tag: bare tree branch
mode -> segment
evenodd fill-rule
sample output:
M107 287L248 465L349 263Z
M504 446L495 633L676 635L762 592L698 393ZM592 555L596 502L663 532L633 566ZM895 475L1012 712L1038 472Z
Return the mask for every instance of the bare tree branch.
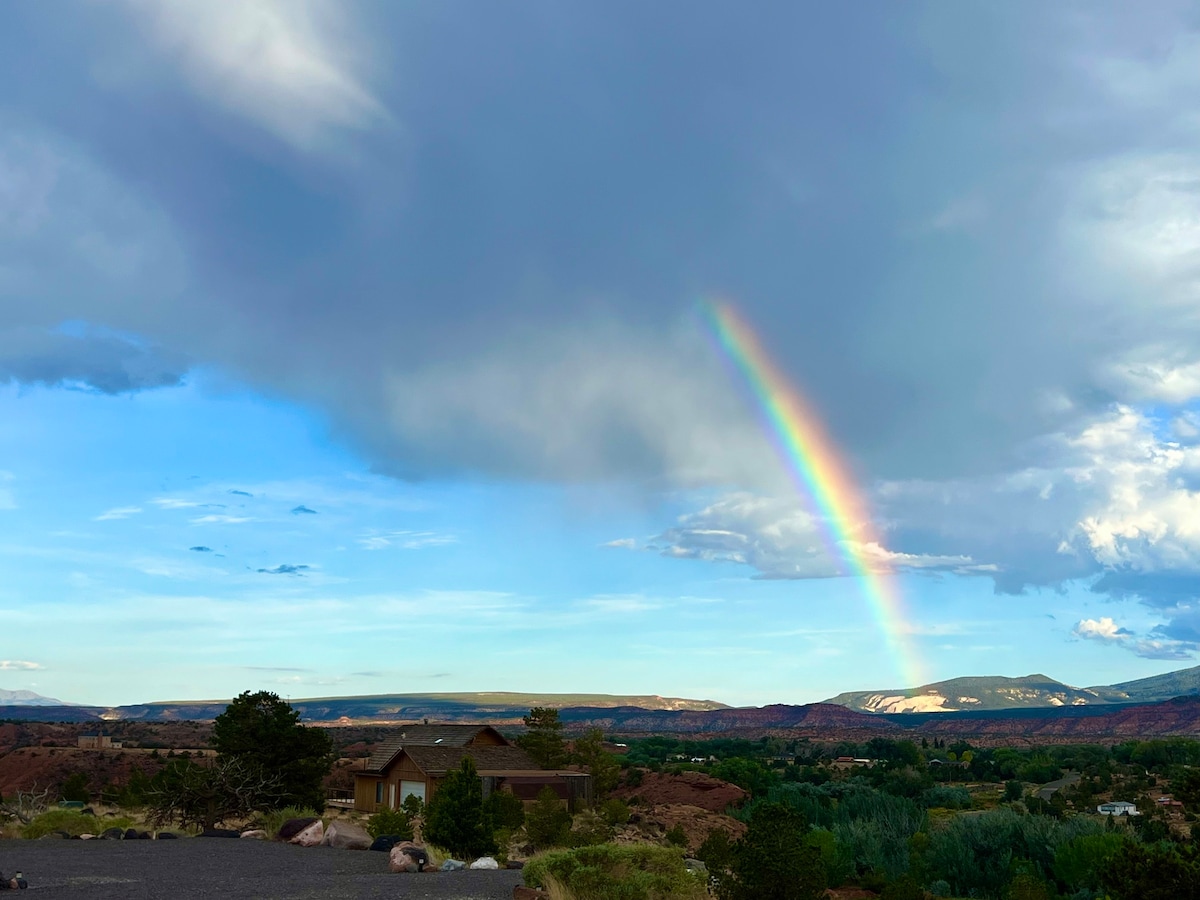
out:
M29 824L35 817L48 809L51 792L50 787L39 790L36 784L28 791L17 791L14 796L0 803L0 816L11 819L15 818L23 824Z

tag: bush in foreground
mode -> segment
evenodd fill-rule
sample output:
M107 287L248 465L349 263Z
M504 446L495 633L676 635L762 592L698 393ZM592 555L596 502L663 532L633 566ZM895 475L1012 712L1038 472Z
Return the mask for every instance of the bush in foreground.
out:
M533 858L525 865L524 878L526 885L549 890L567 900L701 900L708 896L703 875L692 874L684 865L682 853L677 849L645 845L619 846L610 843L568 850L554 851Z
M379 810L368 819L366 829L372 837L378 837L382 835L394 835L406 840L411 840L413 836L413 829L411 819L403 809L389 809L385 808Z

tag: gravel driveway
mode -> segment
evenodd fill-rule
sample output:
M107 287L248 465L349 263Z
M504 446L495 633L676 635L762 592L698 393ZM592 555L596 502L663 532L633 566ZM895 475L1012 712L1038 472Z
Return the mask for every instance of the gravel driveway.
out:
M0 870L9 877L19 869L31 885L26 893L4 895L13 898L87 898L93 900L188 900L192 898L362 898L429 898L433 900L511 900L513 887L521 882L521 871L468 871L426 874L393 874L388 871L388 854L378 852L307 848L278 843L247 840L191 838L172 841L50 841L0 840Z

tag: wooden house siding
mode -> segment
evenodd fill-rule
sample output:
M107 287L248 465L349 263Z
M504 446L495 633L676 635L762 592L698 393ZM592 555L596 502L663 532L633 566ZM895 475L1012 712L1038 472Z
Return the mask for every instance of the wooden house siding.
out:
M513 746L493 728L487 727L432 726L412 727L386 740L372 755L365 770L355 773L355 810L371 813L383 808L398 808L404 800L404 782L424 785L424 800L427 804L434 798L440 784L448 774L457 770L464 756L472 757L488 792L493 789L506 790L505 780L512 777L552 784L572 811L579 805L586 805L590 800L591 778L573 773L542 772L525 752Z

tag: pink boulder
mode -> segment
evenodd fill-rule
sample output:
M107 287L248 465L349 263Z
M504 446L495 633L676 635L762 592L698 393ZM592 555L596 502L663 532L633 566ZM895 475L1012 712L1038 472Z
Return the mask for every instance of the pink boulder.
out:
M289 840L289 843L298 845L304 847L312 847L320 845L324 836L324 829L323 824L319 819L299 832Z
M420 866L399 846L392 848L389 857L389 870L394 873L414 873L420 871Z
M334 819L326 830L322 841L323 845L330 846L339 849L364 850L369 849L373 841L371 836L362 826L352 822Z

